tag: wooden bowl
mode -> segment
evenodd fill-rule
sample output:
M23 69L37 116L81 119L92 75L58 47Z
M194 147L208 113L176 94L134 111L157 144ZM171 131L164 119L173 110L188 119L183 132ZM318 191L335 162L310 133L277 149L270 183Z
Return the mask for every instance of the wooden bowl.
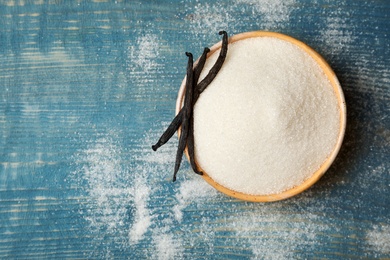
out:
M254 37L272 37L289 42L299 47L312 57L320 66L328 78L333 88L334 92L337 97L340 115L340 125L338 138L335 146L333 150L317 171L314 172L311 176L298 186L277 194L263 195L254 195L238 192L225 187L215 181L204 171L203 178L212 186L221 192L229 196L246 201L257 202L268 202L282 200L296 195L306 190L319 180L328 169L333 162L340 149L344 136L346 125L346 106L344 96L339 82L334 72L325 60L315 51L310 47L298 40L289 36L280 33L260 31L254 31L252 32L247 32L236 35L229 38L229 44L241 40ZM185 91L185 78L179 90L176 105L176 115L180 111L184 99ZM219 42L210 48L209 55L219 50L221 47L222 42ZM186 155L189 160L188 153L186 149ZM202 170L201 167L197 166Z

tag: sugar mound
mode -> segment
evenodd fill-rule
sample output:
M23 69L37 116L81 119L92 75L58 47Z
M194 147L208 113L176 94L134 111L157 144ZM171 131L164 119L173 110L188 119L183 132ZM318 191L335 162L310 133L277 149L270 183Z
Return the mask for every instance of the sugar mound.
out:
M201 95L194 108L194 132L197 160L202 169L215 181L232 190L255 195L263 195L279 193L300 184L314 173L331 153L336 143L340 125L340 114L337 100L329 80L315 60L297 46L283 40L269 37L257 37L231 43L226 60L221 70L215 79ZM216 60L218 51L208 59L200 79L204 77Z

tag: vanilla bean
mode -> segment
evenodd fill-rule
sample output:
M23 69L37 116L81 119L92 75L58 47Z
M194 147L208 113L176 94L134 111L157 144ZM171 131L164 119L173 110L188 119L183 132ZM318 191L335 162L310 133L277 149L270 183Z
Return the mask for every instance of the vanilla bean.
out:
M196 102L195 97L195 91L193 91L193 104L191 107L192 113L191 111L191 116L189 120L189 130L187 144L188 153L190 161L190 164L194 172L201 175L203 174L198 168L195 162L195 150L194 139L193 110L195 102ZM201 57L200 58L198 63L194 70L193 81L194 86L196 86L202 70L205 64L207 58L207 54L210 50L209 48L205 48Z
M166 130L161 136L157 143L151 147L155 151L160 147L170 140L170 139L178 129L182 123L183 119L183 114L184 110L182 108L172 121ZM201 71L202 71L207 58L207 54L210 50L210 49L206 47L203 52L195 68L194 69L194 74L193 78L194 84L196 84L199 78ZM193 104L197 101L193 99Z
M187 142L188 153L190 161L190 164L194 172L200 175L203 175L203 172L199 170L197 165L195 161L195 149L194 136L193 129L194 131L193 121L193 117L190 118L189 126L189 130Z
M220 31L219 34L223 36L221 49L218 58L206 76L198 83L200 75L204 67L209 49L205 48L195 68L193 68L193 57L191 53L186 53L188 60L186 77L184 103L182 108L172 121L155 145L152 145L152 149L155 151L169 140L181 126L181 132L177 152L173 177L173 181L176 181L176 176L181 164L183 154L186 147L187 147L191 166L195 173L202 175L203 174L198 168L195 161L194 127L193 108L200 95L214 79L224 63L227 54L228 46L228 34L224 31Z
M192 109L193 103L192 103L194 83L193 85L193 57L191 53L186 52L186 54L189 58L188 59L187 71L186 82L186 90L183 109L184 109L183 120L181 126L181 130L178 147L176 157L175 167L174 170L173 181L177 180L176 179L176 175L180 167L181 162L185 147L186 147L189 128L189 120L192 114Z
M207 54L210 52L210 49L206 47L203 52L197 64L194 69L194 79L193 77L194 82L194 86L196 86L198 82L199 78L200 75L204 67L207 58Z
M166 143L174 134L178 129L182 123L184 111L182 108L178 114L177 114L168 127L162 135L156 144L152 146L152 149L155 151L160 147Z
M227 54L228 46L228 36L226 31L220 31L219 33L220 35L224 34L223 35L221 50L217 59L217 60L209 72L202 81L198 84L197 83L195 94L196 92L194 99L197 100L197 96L199 96L214 79L221 68L225 60Z
M200 74L201 70L195 71L194 74L194 79L196 86L193 96L193 107L200 95L214 79L221 68L225 60L227 54L228 46L228 35L224 30L218 33L223 35L221 50L218 57L216 62L202 81L198 84L197 84ZM193 113L189 123L190 126L187 143L189 157L191 166L194 172L201 175L203 174L198 168L195 161L195 148L194 135L193 131L194 129L193 122L194 124ZM198 62L202 65L201 69L203 69L204 63Z

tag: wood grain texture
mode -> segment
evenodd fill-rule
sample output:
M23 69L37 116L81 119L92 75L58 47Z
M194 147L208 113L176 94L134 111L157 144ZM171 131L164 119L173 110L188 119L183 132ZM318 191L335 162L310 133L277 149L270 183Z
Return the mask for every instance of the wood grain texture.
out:
M390 160L390 70L390 3L386 1L313 1L299 0L277 1L230 0L222 3L207 0L195 1L32 1L0 0L0 259L77 259L96 258L143 259L293 259L300 258L355 259L390 258ZM276 31L290 35L306 43L322 55L334 69L343 88L347 104L347 130L341 152L328 172L309 190L288 200L266 204L242 202L220 194L192 172L185 161L175 184L170 182L173 171L176 140L171 141L156 153L150 148L173 117L177 92L185 73L185 50L200 55L204 47L219 41L218 31L222 28L232 34L256 30Z

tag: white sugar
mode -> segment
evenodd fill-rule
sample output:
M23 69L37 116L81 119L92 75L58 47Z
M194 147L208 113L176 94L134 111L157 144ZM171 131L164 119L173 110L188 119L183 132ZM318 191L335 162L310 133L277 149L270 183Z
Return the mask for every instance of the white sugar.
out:
M374 226L372 230L367 233L366 237L368 245L380 254L381 253L385 254L390 253L390 225L384 225L382 226Z
M295 5L295 0L236 0L237 3L241 3L252 7L252 13L256 14L257 13L261 14L263 28L271 28L276 26L276 25L285 23L289 21L291 11L295 9L291 7Z
M156 59L159 54L159 40L157 36L149 33L137 38L136 44L129 47L129 59L132 63L130 67L131 70L135 70L137 68L141 68L144 73L149 73L158 66Z
M215 197L218 193L209 185L199 178L193 178L182 183L179 189L179 193L176 194L177 204L173 207L173 211L175 215L175 219L180 222L182 221L183 213L183 209L191 202L197 202L202 201L206 198L211 198ZM196 194L196 196L193 195Z
M226 61L216 78L202 94L195 105L194 116L195 137L197 161L205 172L217 182L233 190L249 194L262 195L279 193L300 184L312 175L327 158L335 146L339 130L340 118L337 101L331 85L322 70L314 60L295 45L279 39L266 37L243 40L230 44ZM218 55L217 51L208 60L202 73L202 79L214 63Z

